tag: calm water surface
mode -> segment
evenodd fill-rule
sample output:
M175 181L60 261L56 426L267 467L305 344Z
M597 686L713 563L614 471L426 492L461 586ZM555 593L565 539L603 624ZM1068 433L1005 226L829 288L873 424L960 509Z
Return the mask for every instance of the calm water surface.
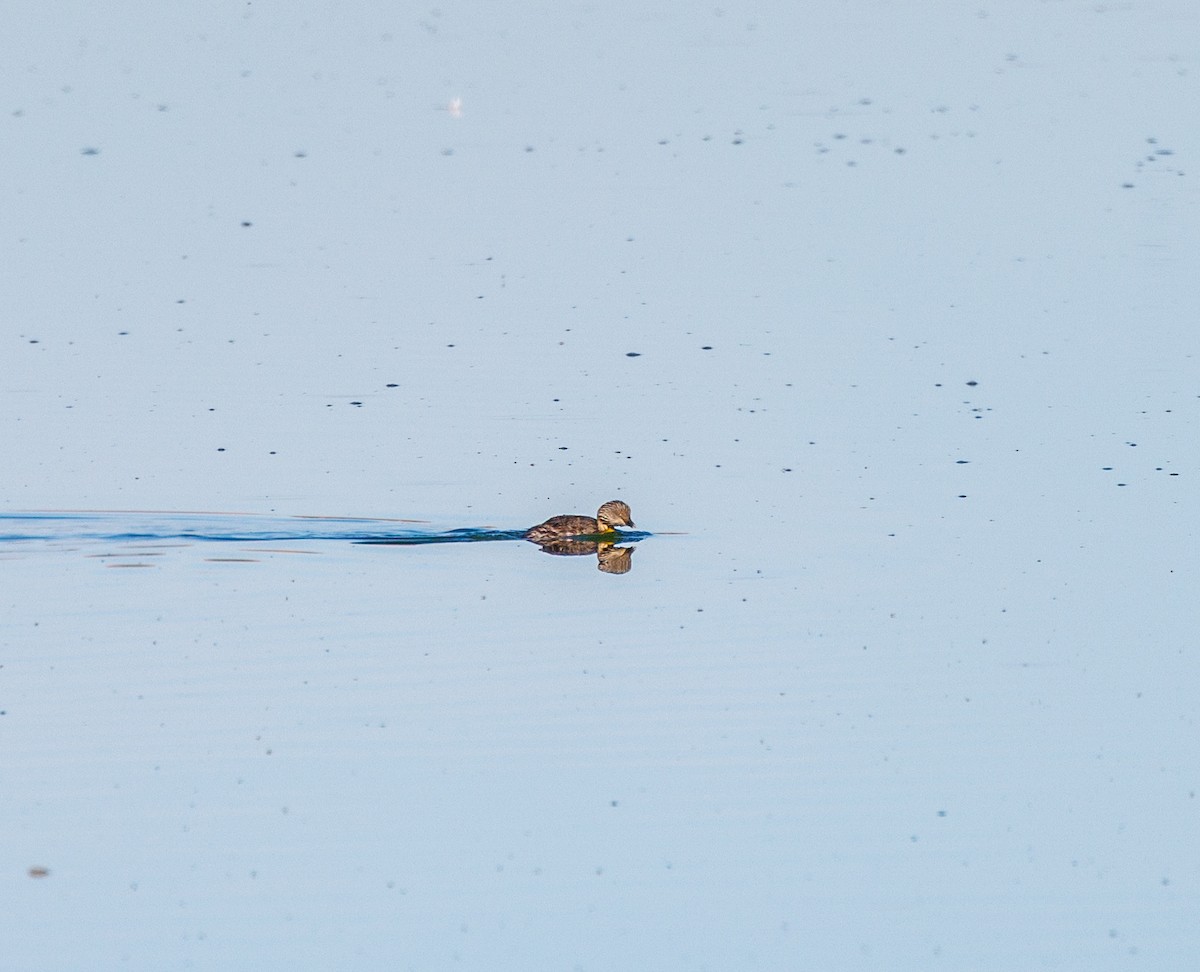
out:
M0 324L0 909L6 917L0 969L834 970L1189 969L1200 946L1197 450L1200 416L1195 169L1199 100L1179 38L1196 35L1193 5L1161 0L1120 6L1018 2L996 9L769 4L750 8L453 6L414 12L366 2L339 8L66 10L18 2L1 41L5 318ZM515 535L552 514L592 512L613 496L628 500L641 530L627 573L602 572L598 556L549 557Z

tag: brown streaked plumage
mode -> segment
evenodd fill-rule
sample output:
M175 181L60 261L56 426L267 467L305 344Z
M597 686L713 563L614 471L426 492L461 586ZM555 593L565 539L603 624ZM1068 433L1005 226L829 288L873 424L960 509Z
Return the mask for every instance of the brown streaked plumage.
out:
M599 509L595 518L578 515L565 515L553 517L543 523L529 529L524 535L525 539L541 544L567 540L577 537L589 537L612 533L616 527L634 527L629 506L621 501L614 500L604 503Z

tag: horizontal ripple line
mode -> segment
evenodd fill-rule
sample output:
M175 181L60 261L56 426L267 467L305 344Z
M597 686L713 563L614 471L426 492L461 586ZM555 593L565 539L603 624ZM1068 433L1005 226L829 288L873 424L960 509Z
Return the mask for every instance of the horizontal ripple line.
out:
M525 530L499 530L492 528L463 528L439 531L398 528L399 523L420 521L366 518L276 517L247 514L92 513L34 512L0 515L0 542L61 541L148 542L176 540L218 542L333 541L385 545L411 545L522 540ZM650 534L629 532L621 538L633 542Z

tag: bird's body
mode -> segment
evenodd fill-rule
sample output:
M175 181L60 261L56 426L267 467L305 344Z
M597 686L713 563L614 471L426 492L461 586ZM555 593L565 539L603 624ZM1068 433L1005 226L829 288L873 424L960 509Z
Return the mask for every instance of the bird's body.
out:
M608 501L600 507L595 518L579 515L562 515L553 517L525 532L524 539L541 544L558 542L579 537L592 537L613 533L616 527L634 527L629 506L622 501Z

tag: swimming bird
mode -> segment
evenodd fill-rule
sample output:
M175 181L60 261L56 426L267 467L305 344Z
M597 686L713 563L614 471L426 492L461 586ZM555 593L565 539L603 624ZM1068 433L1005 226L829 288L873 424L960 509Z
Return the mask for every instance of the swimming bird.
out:
M579 515L562 515L553 517L542 523L531 528L524 533L523 538L539 544L553 543L579 537L592 537L614 533L616 527L634 527L629 506L622 501L614 500L605 503L600 507L595 518Z

